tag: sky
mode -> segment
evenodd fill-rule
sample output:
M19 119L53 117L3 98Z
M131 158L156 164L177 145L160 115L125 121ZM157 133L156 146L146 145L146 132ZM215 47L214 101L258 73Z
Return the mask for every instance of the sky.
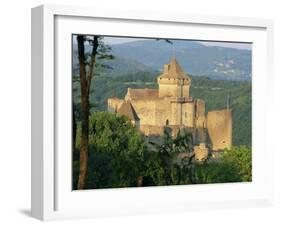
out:
M205 41L200 41L201 44L208 46L217 46L233 48L240 49L246 49L250 50L251 48L251 44L247 43L243 43L227 42ZM111 44L109 45L116 44L125 43L140 40L144 40L146 39L136 38L127 38L109 37L105 37L104 40L106 44Z

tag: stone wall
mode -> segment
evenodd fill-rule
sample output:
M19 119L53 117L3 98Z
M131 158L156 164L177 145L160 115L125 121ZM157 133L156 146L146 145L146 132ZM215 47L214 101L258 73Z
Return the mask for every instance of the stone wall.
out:
M156 109L155 116L155 125L159 126L163 126L171 124L172 120L171 119L172 116L171 111L171 105L169 100L165 99L160 99L159 97L158 101L155 102L156 106L155 111Z
M195 113L195 107L194 102L189 102L191 103L183 103L182 106L182 124L187 127L192 127L192 128L196 126L194 125L195 119L194 121Z
M137 114L140 119L140 125L156 125L155 122L155 117L156 101L154 100L138 100L130 99L131 103L135 110Z
M119 108L124 101L123 99L113 98L109 98L107 102L108 102L108 111L112 113L116 113Z
M212 145L212 149L216 151L221 150L227 148L231 148L232 144L232 111L230 110L217 110L219 111L214 111L208 112L207 117L207 125L209 137L211 141Z
M189 80L179 80L167 78L161 78L163 79L158 79L159 87L159 97L189 97L189 95L190 83L187 81Z
M159 134L163 134L164 130L164 126L160 126L146 125L140 125L140 130L143 134L147 136L151 136L155 135L158 136Z
M194 102L182 103L176 102L172 102L167 98L159 98L155 100L133 100L135 99L130 100L140 119L140 123L143 125L153 125L157 126L176 125L183 125L187 127L194 127Z
M194 145L194 149L195 159L198 161L203 161L207 160L209 153L209 152L208 148L207 148L205 143L200 143L199 145L195 146Z
M181 123L182 118L181 117L181 108L180 104L176 102L172 102L171 105L171 119L169 125L180 125Z
M177 85L166 84L163 84L159 85L159 96L160 98L165 97L175 97L179 96L178 87Z
M195 123L197 128L206 128L206 124L205 109L205 101L201 99L197 99L195 105Z

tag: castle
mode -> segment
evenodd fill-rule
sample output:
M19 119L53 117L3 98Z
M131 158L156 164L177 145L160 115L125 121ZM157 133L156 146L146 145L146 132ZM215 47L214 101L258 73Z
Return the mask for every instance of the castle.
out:
M205 101L201 99L195 99L189 95L192 79L182 69L174 56L169 64L164 65L163 73L157 77L159 89L136 89L128 88L127 93L124 99L112 98L108 99L108 111L127 116L131 120L134 125L138 127L143 134L147 136L158 136L163 134L165 128L169 127L174 135L183 128L185 128L191 131L197 144L194 149L205 153L208 149L206 145L210 146L212 151L218 151L226 148L230 148L232 144L232 113L230 109L227 109L205 112Z

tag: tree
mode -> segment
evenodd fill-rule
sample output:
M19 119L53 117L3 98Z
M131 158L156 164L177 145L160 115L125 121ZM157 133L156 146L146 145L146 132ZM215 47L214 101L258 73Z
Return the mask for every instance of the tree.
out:
M72 138L72 148L73 154L75 150L76 140L77 124L75 119L75 115L74 106L73 104L72 117L72 133L73 131Z
M146 144L144 138L139 132L137 128L133 126L130 120L124 116L120 116L107 112L93 112L89 119L89 167L88 175L85 182L85 188L101 188L122 187L137 186L137 178L144 175L144 153L146 150ZM74 169L74 174L77 175L77 168ZM81 141L81 138L77 140L78 145ZM80 127L77 133L81 133ZM74 166L77 167L76 161ZM77 180L75 175L74 180Z
M180 130L175 138L172 137L168 130L164 130L163 140L160 145L154 142L149 142L154 146L157 150L147 153L146 161L146 176L151 178L155 186L156 185L170 185L185 184L189 184L193 183L193 161L194 157L193 148L193 138L191 133L184 129L185 130Z
M225 150L220 159L216 160L211 160L206 162L202 164L196 164L194 172L195 172L195 179L196 183L215 183L238 182L246 182L252 180L252 166L251 149L246 146L236 146L238 147L233 147L229 150Z
M225 151L222 157L222 161L230 163L232 165L238 169L238 172L239 176L243 182L251 181L252 179L252 157L251 148L250 148L246 146L236 146L234 147L233 147L229 150L225 150Z
M236 182L240 182L241 180L240 176L239 175L237 167L229 162L227 162L220 160L213 160L202 163L196 163L194 166L194 183L198 184L215 183L223 183Z
M78 184L78 189L83 189L85 186L85 182L87 174L88 162L88 146L89 124L89 116L90 112L89 103L89 97L92 79L94 75L94 70L96 63L97 55L100 59L111 58L114 56L106 54L109 49L101 42L101 37L97 36L93 36L77 35L78 52L80 81L81 101L81 125L82 129L80 149L79 175ZM91 47L91 52L86 54L85 49L85 42L88 42Z

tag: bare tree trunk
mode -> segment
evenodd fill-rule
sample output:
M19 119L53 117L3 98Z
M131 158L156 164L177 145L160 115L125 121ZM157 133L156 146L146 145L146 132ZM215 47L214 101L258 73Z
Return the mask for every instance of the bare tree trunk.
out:
M89 146L88 148L89 140L89 117L90 113L89 104L89 98L91 81L94 73L94 67L96 59L98 45L99 45L97 36L94 36L92 44L93 44L90 63L88 72L88 74L86 70L85 59L85 51L84 46L85 36L81 35L77 36L78 47L78 51L80 75L81 102L81 124L82 130L80 148L79 175L77 189L84 189L86 181L88 165Z
M80 70L80 77L81 99L81 116L82 132L81 136L80 155L80 160L78 184L77 188L80 189L84 189L85 187L85 183L87 174L88 158L88 145L89 115L89 108L88 87L86 74L85 59L84 40L84 36L77 35L78 47L78 51Z
M142 187L143 185L143 176L138 176L137 179L137 187Z
M81 104L82 118L82 134L81 138L80 155L80 168L78 184L78 189L84 189L85 185L86 178L87 174L88 162L88 140L89 120L89 102L88 95L84 93L82 96Z
M76 144L76 139L77 129L77 125L75 117L74 109L74 105L73 104L72 115L72 124L73 122L72 128L73 132L72 130L72 137L73 141L72 139L72 145L73 153L74 155Z

